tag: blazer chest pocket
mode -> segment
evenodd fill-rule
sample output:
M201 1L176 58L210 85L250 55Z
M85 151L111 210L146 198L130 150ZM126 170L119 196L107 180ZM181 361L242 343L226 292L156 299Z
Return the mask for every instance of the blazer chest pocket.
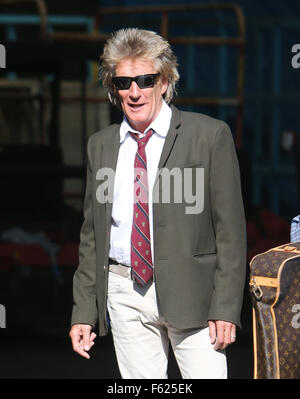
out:
M216 251L209 251L207 252L203 252L194 254L193 257L197 259L199 259L209 257L216 257L217 254Z
M204 166L205 165L201 162L195 162L191 161L183 164L176 165L171 168L168 168L171 170L175 168L178 168L182 170L183 172L186 169L192 169L203 168Z

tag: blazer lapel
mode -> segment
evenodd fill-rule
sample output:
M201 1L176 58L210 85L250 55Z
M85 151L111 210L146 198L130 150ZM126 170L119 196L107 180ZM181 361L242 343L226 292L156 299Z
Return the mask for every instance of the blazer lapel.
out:
M180 112L175 106L171 105L172 113L172 117L170 127L168 133L166 137L161 156L158 167L158 170L154 184L155 185L159 176L161 172L161 167L162 169L165 165L173 148L179 132L179 128L181 124Z
M103 155L103 165L107 168L114 170L114 179L115 181L115 175L118 156L120 145L120 137L119 133L120 125L117 125L113 132L108 137L107 143L102 147L105 149ZM105 202L106 216L106 231L110 231L111 222L112 208L112 202ZM114 190L114 181L113 182L113 186L112 190Z

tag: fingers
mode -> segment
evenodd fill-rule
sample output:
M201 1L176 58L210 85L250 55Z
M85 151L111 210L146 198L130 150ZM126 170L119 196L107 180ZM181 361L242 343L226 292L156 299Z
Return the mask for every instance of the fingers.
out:
M73 350L83 357L89 359L90 357L88 353L83 349L83 338L85 331L86 329L87 331L87 326L81 325L75 325L71 327L70 335L69 333L72 343Z
M212 345L213 344L215 343L217 334L216 333L216 327L215 322L211 321L208 321L209 327L209 334L210 340Z
M230 335L230 343L232 343L236 341L236 327L233 323L232 325Z
M209 321L209 333L212 345L214 342L215 344L214 349L217 350L223 350L231 344L236 341L236 327L233 323L229 322L221 321Z
M216 343L214 347L215 350L223 350L224 348L225 341L224 326L223 322L217 321L216 324L217 334L217 338Z
M73 325L70 331L70 336L72 343L73 350L76 352L80 355L87 359L90 359L90 355L87 353L94 344L94 340L96 336L95 332L91 333L92 326L84 324L76 324L78 325Z
M227 322L225 326L224 327L224 340L225 348L236 340L236 327L234 324Z
M94 344L94 342L93 342L97 335L93 332L90 337L90 344Z
M93 332L94 333L90 334L90 331L84 331L83 338L83 348L85 351L89 351L90 349L94 344L94 340L96 336L97 335Z
M83 348L86 352L87 351L90 349L90 343L91 327L89 326L84 326L82 329L83 336L82 339Z

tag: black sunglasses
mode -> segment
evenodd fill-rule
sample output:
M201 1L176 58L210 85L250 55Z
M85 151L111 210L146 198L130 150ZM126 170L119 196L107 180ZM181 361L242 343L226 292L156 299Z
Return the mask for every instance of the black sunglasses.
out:
M139 87L140 89L149 88L153 87L155 83L156 79L159 75L159 73L155 73L157 74L149 74L141 75L134 77L124 77L122 76L118 77L114 77L113 76L112 81L117 90L126 90L130 88L132 82L135 81Z

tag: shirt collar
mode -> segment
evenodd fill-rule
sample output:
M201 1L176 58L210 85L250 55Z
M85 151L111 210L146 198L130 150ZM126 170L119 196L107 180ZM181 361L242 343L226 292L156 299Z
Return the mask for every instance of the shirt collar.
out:
M153 122L147 127L146 132L151 128L159 135L162 137L166 137L169 129L172 115L172 111L168 104L163 100L161 110ZM133 129L130 125L125 115L124 114L123 120L120 127L120 144L129 136L129 131L141 135L141 133Z

